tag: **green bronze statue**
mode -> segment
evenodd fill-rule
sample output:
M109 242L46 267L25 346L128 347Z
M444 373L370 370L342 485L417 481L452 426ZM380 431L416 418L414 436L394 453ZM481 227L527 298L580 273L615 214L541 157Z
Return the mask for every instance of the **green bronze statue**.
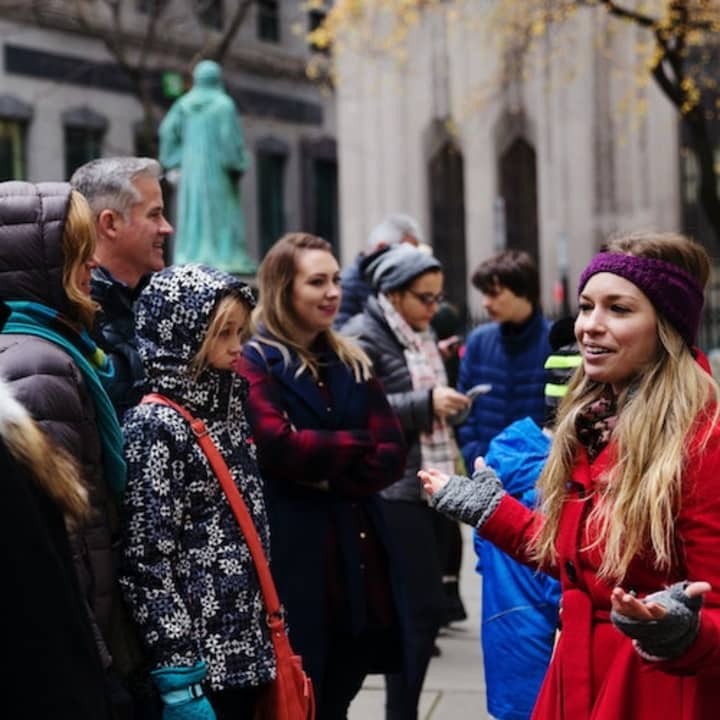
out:
M193 73L193 87L173 104L159 126L160 162L166 170L179 169L180 173L173 263L180 264L190 262L201 262L231 273L250 274L256 271L256 263L247 255L245 243L245 226L240 202L239 181L248 166L241 123L234 102L224 89L221 67L214 61L204 60L197 64Z

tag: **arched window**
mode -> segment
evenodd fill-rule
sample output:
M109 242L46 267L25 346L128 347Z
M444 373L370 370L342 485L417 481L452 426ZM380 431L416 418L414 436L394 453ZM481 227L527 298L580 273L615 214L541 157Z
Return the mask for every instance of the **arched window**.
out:
M467 273L465 223L464 180L464 163L462 151L455 139L448 134L445 122L436 122L431 129L432 137L428 166L431 235L433 252L442 263L445 277L445 294L450 301L464 317L467 306Z
M536 154L532 145L522 137L516 137L499 158L499 182L500 194L504 201L507 244L507 249L524 250L538 261L539 257Z

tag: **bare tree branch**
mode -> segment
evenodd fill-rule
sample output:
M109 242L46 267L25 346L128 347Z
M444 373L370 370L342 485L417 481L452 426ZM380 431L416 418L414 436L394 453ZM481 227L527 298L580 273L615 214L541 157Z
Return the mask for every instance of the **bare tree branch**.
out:
M216 46L210 55L211 59L221 62L225 56L237 33L243 24L250 9L256 2L256 0L243 0L237 3L236 10L226 29L224 31Z
M631 20L641 26L651 28L658 24L658 19L646 14L633 9L627 8L611 0L578 0L577 4L588 7L597 6L603 6L608 13L616 17Z

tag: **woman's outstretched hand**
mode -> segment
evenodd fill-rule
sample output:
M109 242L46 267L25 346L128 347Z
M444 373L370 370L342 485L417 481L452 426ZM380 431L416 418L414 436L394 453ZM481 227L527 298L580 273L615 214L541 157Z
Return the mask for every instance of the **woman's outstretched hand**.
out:
M612 610L628 618L639 621L660 619L664 617L667 611L665 606L653 601L646 602L625 591L620 587L615 587L611 594L611 602ZM684 591L687 596L691 598L703 595L711 589L710 583L698 581L689 584Z
M712 588L707 582L696 582L680 581L640 600L620 587L614 588L611 593L611 621L619 630L631 639L637 652L648 661L669 660L681 657L693 644L699 631L701 610L704 594Z
M431 496L446 486L449 480L449 476L433 468L418 471L417 475L422 483L425 491ZM474 462L474 473L484 470L487 467L482 456L478 456Z
M424 490L431 496L433 495L447 485L449 478L449 476L435 469L430 468L426 470L420 470L417 474L423 485Z

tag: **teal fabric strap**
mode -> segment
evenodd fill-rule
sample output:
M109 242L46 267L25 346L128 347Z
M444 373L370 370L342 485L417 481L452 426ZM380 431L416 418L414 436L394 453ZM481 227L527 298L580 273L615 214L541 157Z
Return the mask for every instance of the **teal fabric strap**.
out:
M165 693L161 694L161 698L164 703L168 705L176 705L196 699L204 696L204 692L200 683L194 683L190 685L176 690L172 690Z

